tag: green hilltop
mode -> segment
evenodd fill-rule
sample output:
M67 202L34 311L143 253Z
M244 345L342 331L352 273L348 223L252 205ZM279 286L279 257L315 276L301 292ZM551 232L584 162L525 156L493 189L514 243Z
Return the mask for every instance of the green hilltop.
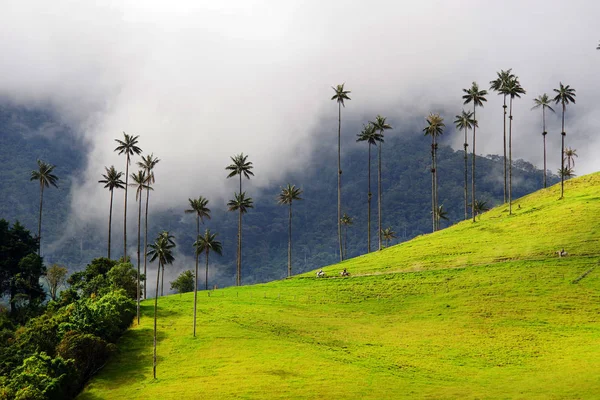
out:
M314 271L289 279L256 285L199 292L197 338L192 337L193 293L158 298L158 379L152 380L153 300L144 301L141 325L132 327L119 342L119 351L89 384L78 399L232 399L309 399L466 398L579 399L596 398L600 392L600 262L598 216L600 212L600 172L565 182L565 199L560 199L557 185L514 201L512 216L505 204L481 215L476 223L467 220L451 227L377 252L324 268L326 278L316 278ZM351 277L339 277L342 269L347 267ZM560 258L556 252L563 249L569 254Z

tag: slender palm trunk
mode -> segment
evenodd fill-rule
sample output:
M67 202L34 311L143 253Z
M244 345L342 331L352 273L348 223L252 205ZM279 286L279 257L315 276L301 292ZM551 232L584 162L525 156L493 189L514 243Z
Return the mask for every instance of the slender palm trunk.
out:
M433 138L434 142L433 154L434 178L434 188L435 210L435 215L436 217L435 222L435 227L436 231L439 230L439 224L440 222L438 210L439 209L438 196L437 170L437 143L435 134Z
M238 232L238 254L237 275L237 286L241 286L241 272L242 250L242 212L241 207L239 211Z
M38 231L38 256L40 256L41 252L41 233L42 217L43 201L43 197L44 187L43 183L40 183L40 201L39 210Z
M468 155L467 151L468 145L467 138L468 130L465 126L464 152L464 210L465 220L468 219Z
M431 196L432 212L431 210L432 218L432 232L436 232L436 220L435 197L435 178L434 155L434 138L432 134L431 155L432 159L431 172Z
M197 251L196 252L195 274L194 277L194 306L193 313L194 311L193 326L193 335L195 338L196 334L196 324L197 306L197 302L198 280L198 273L199 255ZM197 241L199 236L199 231L200 219L198 215L197 216L197 239L196 237Z
M126 167L126 177L125 186L124 209L124 250L123 257L125 261L127 257L127 204L128 182L128 167L130 162L130 158L128 153L127 152Z
M562 199L564 195L564 142L566 134L564 127L565 104L563 102L562 109L563 107L562 118L561 143L561 194L560 198Z
M506 155L507 151L506 128L506 107L507 109L506 100L506 94L503 97L503 142L504 152L503 156L504 166L504 203L506 203L507 195L507 166Z
M291 263L292 245L292 203L290 200L289 211L289 232L288 249L288 277L290 277L292 273Z
M347 259L347 243L348 245L347 232L348 226L346 225L344 228L344 258Z
M370 253L371 249L371 200L372 196L371 189L371 157L370 159L371 153L371 144L369 144L368 149L368 162L369 160L368 167L368 245L367 252Z
M513 99L511 96L510 103L509 128L509 164L508 162L509 168L509 184L508 188L509 198L509 215L512 215L512 119L513 121L512 110Z
M161 272L161 296L164 296L164 270L165 268L163 264Z
M545 118L545 106L542 106L543 116L543 131L542 136L543 134L543 158L544 166L543 183L543 187L546 188L547 186L546 169L547 171L546 160L546 137L547 131L546 133Z
M148 219L149 197L149 193L150 189L148 187L146 190L147 197L146 195L145 212L145 223L144 246L144 289L143 287L144 293L144 299L146 299L147 295L147 255L148 223ZM150 171L147 172L150 173Z
M338 234L338 238L340 254L340 261L343 261L342 243L341 226L341 178L342 174L341 165L341 103L338 103L339 112L338 113L338 197L337 218Z
M113 196L113 189L111 189L110 192L110 201L109 214L108 235L108 254L107 256L110 260L111 256L111 234L112 216Z
M206 251L206 259L205 278L205 290L208 290L208 276L209 258L209 249L207 246Z
M383 142L379 142L378 147L378 250L382 250L382 235L381 231L382 227L382 209L381 211L382 205L382 186L381 169L382 147Z
M475 178L476 172L475 168L476 160L476 148L475 144L476 144L475 140L476 136L476 124L473 127L473 140L472 161L472 165L471 188L471 198L472 212L473 222L476 222L475 217ZM476 106L474 102L474 109L473 118L476 122Z
M153 376L155 380L156 378L157 354L157 304L159 285L161 265L160 260L157 271L157 278L156 291L154 307L154 324L153 347Z
M140 283L140 273L141 257L140 253L141 245L141 221L142 199L141 192L137 192L139 193L138 206L138 238L137 245L138 243L137 250L137 290L136 294L137 300L137 322L139 326L140 314L140 300L141 296Z

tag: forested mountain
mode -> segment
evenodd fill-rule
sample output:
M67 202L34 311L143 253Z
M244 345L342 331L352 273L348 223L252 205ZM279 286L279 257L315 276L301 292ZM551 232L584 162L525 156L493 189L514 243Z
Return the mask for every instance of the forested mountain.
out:
M250 193L256 206L243 217L243 283L260 282L284 277L287 273L287 239L288 209L278 204L276 198L282 186L289 182L303 189L302 200L293 203L293 274L338 261L337 248L337 156L333 147L317 147L306 170L292 174L284 181L259 193ZM70 205L69 195L72 177L80 176L85 163L85 146L67 127L60 124L57 117L47 112L5 106L0 109L0 217L13 222L17 220L36 233L39 201L39 185L28 180L38 158L56 165L55 173L59 176L59 188L45 191L43 234L45 243L55 242L64 232ZM387 133L383 149L383 228L390 227L397 233L396 243L431 231L431 203L430 142L417 128L401 127ZM348 256L353 257L366 252L367 230L367 145L344 146L348 150L342 157L343 180L342 195L343 211L353 218L353 224L348 229ZM462 151L454 151L442 141L438 151L439 202L448 212L449 221L442 221L442 228L463 219L463 204L464 161ZM45 261L65 264L72 271L79 269L95 257L104 256L106 251L105 232L82 225L59 246L44 247ZM182 198L179 207L153 216L149 224L149 235L152 239L164 228L172 232L177 243L176 266L170 277L185 269L193 268L193 242L195 238L195 218L182 212L188 207L188 199ZM209 284L232 285L235 281L237 213L226 213L225 205L210 203L214 217L204 225L219 233L223 246L223 257L211 259L212 277ZM477 157L477 197L492 206L502 201L502 162L499 156ZM513 164L513 199L542 187L542 171L521 159ZM372 250L377 249L377 174L376 151L372 153ZM119 232L120 217L113 214L113 233ZM113 239L113 250L118 258L120 246L117 234ZM361 127L348 125L345 130L358 132ZM133 224L130 230L132 245L135 237ZM554 183L559 179L552 174L548 183Z

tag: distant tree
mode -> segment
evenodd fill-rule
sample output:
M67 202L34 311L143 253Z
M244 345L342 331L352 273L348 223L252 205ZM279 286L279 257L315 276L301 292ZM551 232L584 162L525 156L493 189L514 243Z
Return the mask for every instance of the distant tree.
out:
M384 138L378 133L373 125L370 123L363 126L363 129L360 134L356 135L358 136L357 142L365 141L368 145L368 225L368 231L367 252L370 253L371 249L371 200L372 196L371 189L371 146L376 144Z
M490 208L488 206L486 201L483 201L475 200L474 208L476 216L481 214L487 211L489 211Z
M335 100L338 104L338 195L337 210L338 232L338 239L340 255L340 261L344 260L343 259L341 225L341 178L342 174L341 163L341 107L345 105L345 100L351 100L348 95L352 92L344 89L345 82L342 84L332 88L335 93L330 100Z
M185 210L185 213L192 213L196 215L197 229L197 233L196 237L200 237L200 232L199 228L202 221L203 223L204 218L209 219L211 218L210 214L211 210L207 206L209 201L205 198L203 196L199 196L198 199L188 199L190 205L189 209ZM194 283L194 325L193 334L195 338L196 317L197 301L198 279L198 262L199 256L198 252L195 252L196 260L195 266Z
M437 137L443 134L443 129L445 125L443 122L443 118L438 114L431 113L426 119L428 125L423 130L424 134L431 136L432 140L431 148L432 164L431 170L432 176L432 208L433 230L434 232L439 229L438 222L436 217L437 201L437 165L436 161L437 145Z
M568 147L564 150L564 154L566 158L567 166L568 169L573 169L575 165L574 157L578 157L576 150L569 147Z
M208 228L203 236L199 235L194 245L196 249L196 254L201 254L203 251L206 255L205 283L205 290L208 290L208 261L209 253L211 250L217 254L222 256L222 246L221 242L217 241L216 238L217 234L212 234Z
M522 87L519 81L517 76L513 76L506 84L503 89L503 92L510 96L509 119L509 163L508 161L509 169L509 183L508 187L509 199L509 214L512 214L512 126L513 116L512 112L513 108L513 101L515 97L520 98L522 94L526 94L526 91Z
M146 278L147 270L147 263L148 229L148 221L149 199L149 193L151 189L152 185L154 185L155 181L154 169L160 160L152 154L146 156L142 156L142 161L137 163L138 167L142 168L146 173L147 181L146 183L148 187L146 190L145 215L145 219L144 220L145 224L144 245L144 275ZM147 283L144 279L144 298L148 297L147 296Z
M468 130L472 128L478 124L473 117L473 112L463 110L461 114L456 116L454 121L456 129L460 130L464 130L464 175L464 210L465 220L468 219L468 161L468 154L467 150L468 146L468 137L467 139Z
M226 178L230 178L239 175L239 190L240 196L245 196L245 192L242 191L242 175L248 179L255 174L250 170L253 169L252 162L247 161L248 156L241 153L238 155L230 157L233 163L226 167L226 170L231 171ZM238 238L238 245L236 269L237 269L236 278L236 285L241 285L241 269L242 259L241 244L242 240L241 233L242 213L246 213L239 207L235 209L239 211ZM237 192L234 196L238 196Z
M104 188L108 188L110 193L109 219L108 230L108 254L107 256L110 260L111 256L111 231L112 219L113 197L113 193L114 189L123 189L125 183L121 179L123 173L117 171L113 165L109 168L105 167L106 173L102 175L103 179L97 182L105 184Z
M575 104L576 91L568 85L564 86L561 81L558 89L553 89L557 94L554 98L555 104L562 104L561 146L561 167L559 171L564 172L566 171L564 164L565 159L564 154L565 145L564 143L566 134L564 126L566 106L571 103ZM561 172L561 200L564 196L564 182L565 174Z
M237 260L237 271L236 275L237 279L236 285L241 286L241 272L242 266L241 262L242 258L242 215L248 212L249 209L253 208L253 202L252 198L246 197L245 191L240 194L235 193L234 198L227 203L228 209L230 211L239 211L238 222L238 242L237 251L238 255Z
M145 170L140 170L136 173L132 173L131 177L134 182L129 185L136 188L136 200L138 203L138 225L137 248L137 293L136 297L137 301L137 322L139 326L140 312L140 299L142 294L140 290L141 286L140 278L141 274L141 257L140 253L141 247L141 222L142 200L142 195L143 191L153 189L147 184L148 180Z
M119 153L119 155L124 154L126 155L125 187L124 206L124 251L123 256L127 258L127 196L128 178L129 174L128 169L131 162L131 157L135 154L139 155L143 150L137 146L138 142L139 135L135 136L126 134L127 133L123 132L124 140L116 139L115 140L118 144L114 151Z
M467 89L463 89L464 94L462 98L464 99L464 104L473 103L473 118L477 123L473 126L473 134L472 165L472 174L471 178L472 182L471 187L472 208L473 222L475 222L475 181L476 171L475 167L476 153L476 129L478 126L476 116L476 107L478 106L483 107L483 103L488 100L484 97L488 94L486 90L480 90L476 82L473 82L471 88Z
M348 226L352 225L353 223L353 219L345 213L344 212L341 219L341 223L344 227L344 259L348 259L347 258L348 238L347 237Z
M171 290L175 290L179 293L185 293L190 292L194 290L194 273L190 270L186 270L181 273L175 280L171 282Z
M385 246L386 248L389 247L389 243L392 239L396 238L396 232L393 231L391 227L387 227L389 228L385 228L381 233L382 233L382 236L385 241Z
M48 268L46 272L45 279L48 286L50 296L53 301L56 301L57 297L58 289L66 283L66 280L68 271L66 267L54 264Z
M443 205L439 205L436 210L436 218L438 226L438 230L440 225L441 220L446 220L447 222L448 218L449 220L447 211L444 209Z
M576 176L574 169L573 169L566 166L562 169L558 169L557 174L562 178L568 179Z
M378 250L381 250L382 246L382 184L381 171L382 149L382 145L384 141L384 131L392 129L391 125L386 123L386 118L381 116L382 115L377 115L375 121L370 121L370 125L371 123L377 132L378 131L380 135L378 141L378 209Z
M532 109L542 108L542 112L543 132L542 131L543 139L543 158L544 166L543 183L543 187L546 188L547 186L547 180L546 149L546 137L547 133L545 119L545 110L548 109L554 113L554 109L550 105L551 100L545 92L543 95L538 96L538 98L534 99L534 106Z
M290 277L292 273L291 257L292 253L292 204L294 200L303 200L300 196L302 194L302 190L299 188L297 188L293 185L288 184L287 186L282 189L278 197L278 203L284 205L289 205L289 216L288 239L288 277Z
M497 71L497 79L490 81L490 90L498 92L498 94L503 96L503 144L504 176L504 203L506 203L507 197L507 151L506 128L506 123L507 107L506 100L508 93L506 93L506 87L509 81L514 78L514 75L511 73L512 69Z
M57 182L59 178L55 174L54 176L53 172L55 165L50 164L38 159L37 161L38 169L31 172L30 181L38 181L40 186L40 204L39 209L38 232L38 255L40 255L41 249L41 231L42 219L43 197L44 187L48 187L51 185L57 188Z
M150 249L148 253L151 262L158 259L157 279L154 309L154 325L153 348L153 376L156 380L157 354L157 303L161 267L163 270L163 282L164 280L164 265L173 263L174 259L173 252L173 248L176 246L174 242L174 237L166 231L162 231L159 235L154 243L149 245Z

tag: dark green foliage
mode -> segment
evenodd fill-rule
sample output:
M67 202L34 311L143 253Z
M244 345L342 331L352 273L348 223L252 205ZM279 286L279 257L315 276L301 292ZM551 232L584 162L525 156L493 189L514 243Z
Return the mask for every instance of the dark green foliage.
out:
M183 293L190 292L194 290L194 273L190 270L186 270L181 273L175 280L171 282L171 289L179 293Z
M88 379L103 366L110 355L116 348L114 344L108 343L104 340L91 334L82 333L75 331L70 331L65 333L63 338L56 348L57 355L64 359L72 359L79 378L79 382L84 382Z
M137 273L134 267L129 261L125 262L122 260L116 261L102 257L92 260L85 270L77 272L71 275L67 281L71 285L71 289L76 291L81 298L88 298L93 295L97 297L102 296L114 290L123 289L131 299L136 299ZM73 293L67 293L66 296L71 296ZM142 275L141 279L145 279Z

